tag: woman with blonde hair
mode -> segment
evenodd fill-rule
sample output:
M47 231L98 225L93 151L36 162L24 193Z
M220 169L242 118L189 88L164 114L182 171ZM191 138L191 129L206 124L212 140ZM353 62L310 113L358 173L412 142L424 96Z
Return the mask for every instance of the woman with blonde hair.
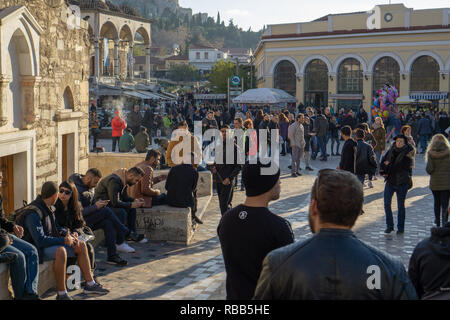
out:
M435 134L427 148L425 155L425 160L427 164L426 169L427 173L430 174L430 184L429 186L433 194L434 200L435 223L438 228L440 225L441 219L441 211L442 213L442 225L445 225L448 221L448 209L450 193L450 144L443 134Z

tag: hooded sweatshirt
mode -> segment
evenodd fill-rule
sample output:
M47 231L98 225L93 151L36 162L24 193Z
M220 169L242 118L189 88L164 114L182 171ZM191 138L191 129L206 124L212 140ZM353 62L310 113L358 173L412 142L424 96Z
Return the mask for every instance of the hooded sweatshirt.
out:
M447 223L443 228L431 228L431 237L425 239L418 244L414 250L410 260L409 269L408 273L419 297L438 291L441 288L450 288L450 223Z

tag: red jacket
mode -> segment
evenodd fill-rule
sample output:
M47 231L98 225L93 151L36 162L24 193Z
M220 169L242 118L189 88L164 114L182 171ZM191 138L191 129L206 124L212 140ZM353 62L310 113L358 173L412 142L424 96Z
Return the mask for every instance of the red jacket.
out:
M112 137L121 137L123 134L123 130L128 127L127 126L126 121L121 118L117 116L115 117L114 117L111 123L112 129Z

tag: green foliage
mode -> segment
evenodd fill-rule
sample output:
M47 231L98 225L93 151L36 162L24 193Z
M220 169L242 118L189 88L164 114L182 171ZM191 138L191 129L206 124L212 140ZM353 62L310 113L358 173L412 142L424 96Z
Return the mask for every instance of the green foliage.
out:
M195 67L190 65L180 64L181 65L176 65L172 66L170 70L168 72L168 77L170 80L177 81L195 81L199 80L200 77L199 72Z
M216 63L213 67L209 76L209 80L212 90L216 93L227 93L228 86L227 83L228 79L236 74L236 64L228 60L221 60ZM251 84L250 75L250 66L243 65L239 65L238 73L241 78L244 82L244 90L249 89ZM253 86L255 85L254 68L253 71Z

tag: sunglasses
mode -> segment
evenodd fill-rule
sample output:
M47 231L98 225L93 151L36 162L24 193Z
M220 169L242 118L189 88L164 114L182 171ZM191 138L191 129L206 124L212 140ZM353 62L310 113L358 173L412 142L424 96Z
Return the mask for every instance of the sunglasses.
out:
M72 193L72 191L68 190L60 189L59 192L60 194L64 194L63 193L67 195L71 195Z

